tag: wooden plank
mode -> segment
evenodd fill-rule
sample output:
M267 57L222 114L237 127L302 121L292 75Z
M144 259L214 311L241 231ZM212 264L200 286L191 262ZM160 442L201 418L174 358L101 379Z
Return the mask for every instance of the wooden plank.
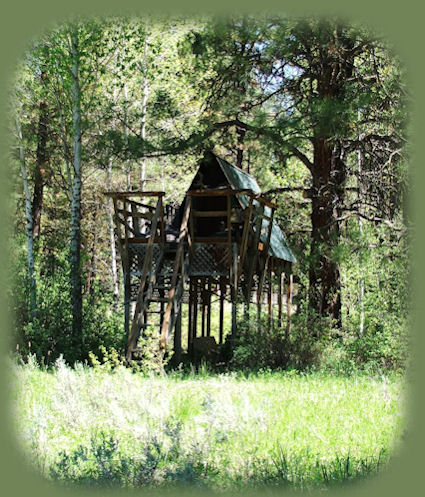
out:
M211 278L208 278L207 289L207 301L206 310L207 314L206 318L207 320L206 331L206 335L209 337L211 334Z
M113 197L121 199L131 197L133 196L138 197L163 197L166 193L162 191L114 191L106 192L107 191L103 192L104 195Z
M197 325L198 305L198 278L194 278L194 290L193 311L193 315L192 340L194 340L197 336Z
M270 258L270 263L268 269L268 281L267 295L268 305L268 319L270 324L274 323L273 322L272 303L273 286L272 282L273 270L273 258Z
M232 334L234 337L237 333L237 290L236 286L237 270L237 246L235 242L232 248L232 267L230 283L231 296L232 306Z
M177 316L174 331L174 340L173 349L174 353L172 358L174 366L178 366L181 362L181 333L182 317L182 313L180 308Z
M201 303L201 336L205 338L205 327L206 307L206 297L205 293L206 279L205 277L201 277L200 281Z
M257 199L262 205L272 208L270 209L275 209L279 206L276 203L268 200L263 197L259 196L260 197L256 197L256 201Z
M283 287L282 280L284 276L282 269L280 264L277 272L278 282L278 296L277 294L278 300L278 326L282 328L282 295Z
M202 211L196 210L198 211L193 211L193 216L196 217L212 218L219 217L226 217L227 215L227 211Z
M188 314L188 323L187 344L187 351L189 355L191 351L192 337L192 324L193 302L193 285L192 278L190 278L189 283L189 293Z
M162 248L163 249L165 241L165 233L164 214L164 207L163 202L161 202L160 217L160 236L161 240Z
M136 201L130 198L127 198L128 203L136 206L137 207L141 207L148 210L152 211L152 216L155 210L155 206L154 206L144 203Z
M145 213L133 211L125 211L121 209L118 210L119 214L123 214L127 216L131 216L134 218L141 218L149 220L152 220L154 215L154 213L148 212Z
M293 275L291 274L290 273L287 288L287 317L286 336L286 340L288 340L290 335L291 329L291 318L292 291Z
M219 343L222 344L223 342L223 338L224 312L224 299L226 291L226 285L224 277L220 277L220 301L219 322Z

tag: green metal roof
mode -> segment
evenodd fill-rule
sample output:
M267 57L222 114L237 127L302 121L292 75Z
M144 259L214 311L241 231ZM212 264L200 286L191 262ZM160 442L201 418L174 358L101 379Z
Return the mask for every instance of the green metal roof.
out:
M259 186L255 179L251 176L237 167L232 165L225 160L214 154L217 161L233 189L249 189L256 193L261 193ZM273 220L270 242L269 253L271 256L291 262L296 262L295 257L287 244L285 237L276 222ZM269 221L264 219L262 224L263 230L261 237L261 242L266 243ZM244 208L248 206L249 200L248 195L238 195L238 199ZM268 207L265 207L265 215L270 216L272 210ZM254 205L257 203L254 200Z

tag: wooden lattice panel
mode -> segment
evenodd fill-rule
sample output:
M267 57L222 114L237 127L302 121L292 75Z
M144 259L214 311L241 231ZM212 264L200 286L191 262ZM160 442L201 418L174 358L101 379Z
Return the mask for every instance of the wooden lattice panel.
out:
M225 276L229 274L230 262L231 260L229 248L227 244L219 243L194 243L194 251L189 270L189 273L193 276Z
M131 276L141 276L144 261L147 248L147 244L128 244L128 252L130 272ZM160 260L161 254L161 250L158 244L154 244L153 249L153 270L155 271L158 264Z

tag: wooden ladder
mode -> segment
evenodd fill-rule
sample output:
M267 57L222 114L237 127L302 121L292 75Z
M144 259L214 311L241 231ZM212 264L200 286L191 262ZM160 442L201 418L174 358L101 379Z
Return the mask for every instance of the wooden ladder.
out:
M186 245L191 246L191 241L188 230L188 223L191 207L191 200L188 196L182 220L176 253L172 266L166 266L163 251L155 270L152 266L152 260L153 240L155 236L157 219L156 214L161 211L162 207L160 198L152 224L151 237L148 242L132 325L128 341L127 360L132 361L134 353L138 351L137 343L143 330L149 327L153 320L153 315L158 314L160 323L160 347L165 353L170 336L173 331L175 336L174 345L176 357L180 357L181 341L181 331L176 325L179 321L184 290L184 286L187 280L190 251L185 251Z
M154 268L153 259L154 242L157 237L158 221L163 212L162 197L159 197L157 203L155 211L152 219L150 235L148 240L136 302L133 319L128 339L126 359L131 362L134 353L137 349L137 343L142 329L146 328L148 325L146 317L149 310L149 305L154 300L153 296L154 290L157 286L157 279L161 268L164 255L164 243L160 243L161 247L160 256Z

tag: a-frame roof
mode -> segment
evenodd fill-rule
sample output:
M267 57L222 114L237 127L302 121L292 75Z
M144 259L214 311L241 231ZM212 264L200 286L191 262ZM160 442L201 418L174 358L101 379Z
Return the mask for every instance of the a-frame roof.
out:
M232 189L249 189L256 193L262 193L256 179L244 171L228 162L215 154L211 153L213 160L208 160L208 166L213 168L215 163L220 167ZM290 262L295 263L296 259L292 252L288 246L285 237L277 223L273 219L269 250L269 255ZM237 195L239 201L244 208L248 206L249 200L248 195ZM266 238L267 228L269 221L264 218L263 223L264 231L261 237L262 242L266 244ZM265 215L270 216L272 210L268 207L265 207ZM254 206L256 201L254 199Z

